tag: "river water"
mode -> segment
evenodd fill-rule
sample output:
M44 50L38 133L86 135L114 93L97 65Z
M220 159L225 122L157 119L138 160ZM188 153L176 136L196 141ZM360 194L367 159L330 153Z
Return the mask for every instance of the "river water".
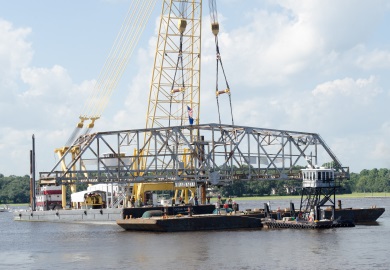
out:
M347 269L390 269L390 198L343 199L343 207L369 207L373 205L386 208L386 212L378 219L378 225L358 225L353 228L339 228L324 230L292 230L288 229L274 230L261 229L257 230L219 231L167 233L127 232L116 225L88 224L74 224L13 221L12 213L0 213L0 269L53 269L57 268L68 269L178 269L182 270L199 269ZM263 208L264 201L240 201L240 209ZM272 208L289 206L289 200L284 201L271 201ZM295 205L300 205L296 200Z

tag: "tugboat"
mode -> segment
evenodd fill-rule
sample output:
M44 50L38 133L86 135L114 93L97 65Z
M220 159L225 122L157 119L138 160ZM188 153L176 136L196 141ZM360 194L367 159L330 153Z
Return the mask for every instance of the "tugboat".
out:
M38 211L53 210L62 209L62 187L56 185L55 185L54 181L53 184L49 185L43 185L38 189L38 193L36 196L36 206Z

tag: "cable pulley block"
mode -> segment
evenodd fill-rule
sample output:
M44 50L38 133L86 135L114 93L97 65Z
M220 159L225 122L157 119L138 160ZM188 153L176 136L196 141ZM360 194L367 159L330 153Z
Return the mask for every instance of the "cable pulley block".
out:
M179 31L182 35L186 29L187 23L188 22L184 19L180 19L178 23L178 24Z
M219 23L212 23L211 26L212 33L216 36L218 35L219 31Z

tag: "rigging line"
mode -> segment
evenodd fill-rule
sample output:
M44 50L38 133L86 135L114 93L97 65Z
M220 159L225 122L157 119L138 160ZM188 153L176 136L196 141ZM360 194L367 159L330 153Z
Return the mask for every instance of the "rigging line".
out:
M228 93L229 97L230 109L231 115L232 125L234 125L233 112L232 105L231 96L231 92L229 91ZM228 83L226 75L224 69L221 58L220 57L220 62L222 70L223 70L223 74L225 79L225 82L228 90L229 89L230 91L230 87Z
M232 107L231 96L229 92L229 100L230 104L231 114L232 125L234 126L233 111Z
M222 60L220 54L218 42L218 38L216 36L217 51L218 59L220 63L221 67L224 77L227 88L230 89L227 79L223 65Z
M96 114L100 114L105 104L104 100L107 98L112 90L111 86L115 84L118 79L118 74L120 74L121 69L123 66L123 62L126 62L127 58L132 46L134 39L133 37L139 33L139 28L134 24L142 25L142 21L143 19L142 15L144 11L143 8L146 7L141 5L138 11L133 12L132 16L130 16L129 20L126 26L122 35L121 41L118 45L115 54L112 58L111 65L112 68L108 68L106 75L107 78L103 81L104 88L101 94L100 102L98 103L99 107L93 107L100 110L94 113ZM142 3L144 6L145 2Z
M172 106L173 94L177 92L184 90L182 89L174 89L176 82L176 78L180 63L182 65L182 45L183 35L181 32L180 39L179 52L176 64L174 75L171 88L170 103L169 121L169 125L170 127L170 123L172 111L171 112ZM181 68L181 70L183 70L183 65Z
M179 11L182 19L183 18L187 18L187 6L188 0L181 0L179 6Z
M109 80L110 84L108 86L108 91L106 91L104 97L100 113L106 106L108 102L109 98L112 94L112 91L115 87L118 82L119 79L124 71L124 69L128 61L127 61L134 49L134 43L138 40L134 40L134 38L130 39L130 37L136 36L136 37L140 34L141 30L141 28L133 26L132 27L131 31L133 31L133 34L127 36L126 45L122 50L121 55L118 59L117 64L117 69L112 72L116 71L116 73L111 75L114 77L114 80ZM144 16L146 15L141 13L142 16L141 21L142 19L141 26L145 20Z
M219 73L219 69L218 60L220 56L219 57L219 53L218 46L216 46L216 53L217 51L216 58L216 97L218 113L219 120L219 124L221 127L221 119L219 103L218 86L219 88L218 81ZM216 45L217 43L217 37L216 35L215 39Z
M211 23L218 23L218 15L217 11L216 2L215 0L209 0L209 5L210 15Z
M229 97L229 102L231 115L232 125L234 125L233 111L232 108L231 95L230 88L225 71L220 54L218 39L217 35L215 38L216 40L217 54L217 58L221 67L222 71L225 81L227 89L228 90L230 91L228 93Z
M105 72L106 74L107 67L111 66L112 58L108 57L102 69L94 86L94 90L91 92L89 97L85 103L82 112L79 117L80 121L77 125L75 129L66 143L66 147L73 143L75 139L78 135L84 125L84 121L95 117L95 121L97 116L92 114L92 109L96 106L96 102L99 98L99 93L101 93L101 82L103 79ZM127 15L123 24L122 25L121 30L115 40L114 45L111 49L110 56L115 50L115 44L117 44L120 39L122 39L123 34L123 30L127 27L128 23L126 23L132 16L137 9L137 2L132 2L128 11ZM133 14L129 12L133 10Z
M66 147L68 147L72 144L79 133L80 129L78 126L76 126L71 135L65 144Z
M216 66L216 97L218 113L219 122L219 126L221 133L221 137L223 141L224 139L224 132L222 128L221 119L220 108L219 103L218 86L218 79L219 75L218 60L220 56L219 55L218 51L218 47L217 45L217 49ZM228 157L226 143L224 143L224 147L225 159L226 161ZM217 35L216 38L216 45L217 43Z
M232 106L231 98L230 87L228 83L226 74L223 65L220 53L218 37L219 30L218 15L217 9L216 0L209 0L210 17L211 25L211 30L215 37L215 41L217 58L217 68L219 64L221 65L221 69L224 77L227 89L223 91L219 91L218 88L218 79L219 74L217 72L217 88L216 90L217 100L218 102L218 95L224 93L228 93L229 97L229 102L232 121L232 125L234 125L233 113ZM220 113L220 112L217 113L219 114L219 119L221 118ZM218 106L218 110L219 111L219 105L217 101Z
M184 93L185 89L184 76L184 67L183 62L182 45L182 36L181 38L180 47L181 57L180 57L182 78L182 104L180 120L180 124L182 127L183 123L183 119L185 114L184 107ZM183 35L184 34L180 35L183 36Z
M224 76L225 77L225 81L229 95L230 95L229 87L227 81L220 54L218 39L219 28L219 24L218 22L216 2L215 0L209 0L210 17L211 21L211 25L212 33L213 33L215 37L216 55L216 97L218 112L220 131L221 129L221 139L224 140L224 132L221 126L221 116L219 102L219 95L220 93L218 89L219 85L218 86L219 74L219 64L221 64L221 68ZM229 159L228 158L227 147L225 142L224 146L225 154L225 160Z
M115 55L119 45L117 44L121 44L123 39L124 34L127 30L129 23L134 14L138 10L137 1L132 1L130 6L126 17L117 36L112 48L111 49L108 58L107 58L102 70L95 85L95 91L92 92L92 94L88 100L89 100L85 113L85 115L91 115L92 111L95 106L96 100L99 100L102 84L106 75L107 71L112 67L113 55Z
M94 91L91 96L94 97L89 100L88 108L90 112L89 115L85 114L80 117L81 121L78 125L79 129L83 127L83 121L87 119L91 120L90 124L84 129L86 130L82 133L87 135L94 126L94 122L99 119L108 102L113 91L116 87L120 77L122 75L135 46L138 42L140 36L144 29L153 9L155 2L155 0L140 2L144 5L139 5L140 0L136 4L139 9L130 7L128 14L114 45L109 56L115 55L108 58L103 69L95 86L99 91ZM81 130L77 130L68 141L72 142ZM130 10L135 10L131 14ZM138 16L134 16L134 14L139 14Z
M172 110L172 106L173 94L180 91L183 93L182 98L182 104L181 117L180 115L181 120L181 124L182 126L183 112L184 88L183 69L183 58L182 54L183 42L183 34L185 30L186 26L187 23L185 19L186 17L186 8L187 0L181 0L179 4L179 9L180 17L184 20L179 20L179 24L178 29L180 33L180 37L179 52L177 60L173 79L171 89L169 107L168 125L170 128L171 124ZM182 89L177 89L177 92L174 88L176 83L176 78L179 66L180 63L181 65L182 77L183 80ZM165 162L165 154L164 157L163 162ZM166 147L165 150L166 152Z
M182 127L185 113L184 106L184 99L185 95L184 94L185 90L184 75L183 52L183 36L186 29L187 23L186 19L187 17L187 8L188 0L181 0L180 2L179 9L180 15L182 19L182 20L179 21L180 43L179 52L179 57L178 61L180 61L181 67L181 73L182 85L181 89L182 95L181 107L180 120L180 124Z
M171 125L171 120L172 106L172 99L173 97L171 92L170 101L169 113L168 120L168 127L172 126Z
M155 1L143 1L141 6L138 0L138 8L133 8L133 12L129 12L125 22L110 53L110 56L97 83L97 89L100 91L95 91L94 95L89 104L90 116L95 117L99 117L107 104L109 98L118 81L120 76L123 72L128 60L134 49L134 45L138 42L141 33L144 28L152 10L153 2Z
M144 27L147 21L148 16L146 7L150 7L150 1L148 6L143 1L143 6L141 6L141 10L136 18L137 24L130 25L129 32L126 36L125 42L122 45L120 53L116 58L117 59L114 63L116 67L110 71L109 77L114 79L109 79L105 81L106 88L103 94L99 104L98 111L95 112L95 115L100 116L105 107L106 107L113 90L116 86L128 62L128 60L134 49L133 45L137 43Z

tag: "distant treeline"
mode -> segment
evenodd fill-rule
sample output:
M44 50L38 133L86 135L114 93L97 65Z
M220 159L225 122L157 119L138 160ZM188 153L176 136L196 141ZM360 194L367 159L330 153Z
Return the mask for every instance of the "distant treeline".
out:
M6 177L2 174L0 174L0 204L15 203L28 203L30 195L30 178L28 175L22 176L15 176L13 175Z
M374 169L370 170L362 170L359 174L355 173L351 173L351 179L348 181L351 189L354 192L390 192L390 169Z
M232 185L221 187L218 191L224 196L235 196L239 197L248 196L279 195L298 195L300 191L301 181L242 181L236 180ZM341 183L342 187L338 192L340 194L346 194L354 192L390 192L390 169L373 169L371 170L363 170L359 173L351 173L350 180L345 180ZM29 203L29 183L30 179L28 175L22 176L16 176L12 175L7 177L0 173L0 204L13 203Z
M288 180L286 181L235 181L232 185L221 187L220 191L222 196L235 196L239 197L246 196L281 195L300 195L301 181L296 181ZM341 183L341 188L336 192L339 194L349 194L355 192L390 192L390 169L375 169L370 170L363 170L359 173L351 173L349 180L343 180Z

